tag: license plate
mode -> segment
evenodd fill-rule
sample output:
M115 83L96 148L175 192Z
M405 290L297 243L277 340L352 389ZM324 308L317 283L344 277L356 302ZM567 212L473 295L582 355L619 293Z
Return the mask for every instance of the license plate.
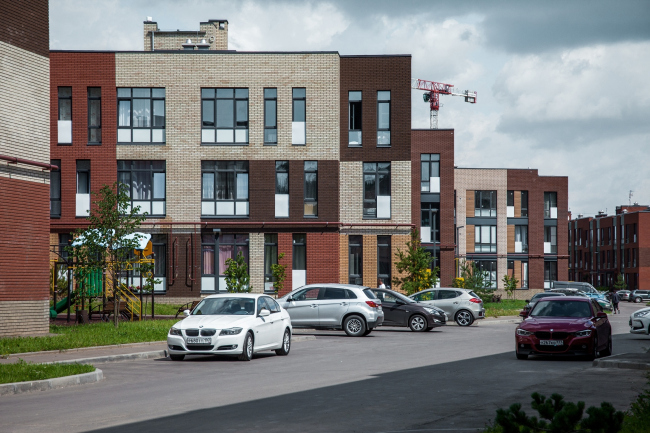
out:
M564 344L563 340L540 340L540 345L553 346L561 346Z
M186 342L188 344L210 344L211 342L211 338L191 337L187 337Z

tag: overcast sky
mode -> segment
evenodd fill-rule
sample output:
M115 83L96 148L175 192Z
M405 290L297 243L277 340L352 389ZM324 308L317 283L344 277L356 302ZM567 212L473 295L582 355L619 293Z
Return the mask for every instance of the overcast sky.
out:
M456 166L467 167L539 168L540 175L569 175L569 209L575 214L593 215L601 209L613 213L616 205L627 204L629 189L634 191L632 201L650 205L650 1L551 1L386 1L317 1L117 0L50 0L50 43L52 49L107 50L143 50L142 25L147 16L152 16L162 30L198 30L200 20L228 19L230 48L238 50L334 50L344 54L412 54L412 77L453 84L457 88L478 91L478 104L467 104L459 97L443 96L438 126L456 129ZM412 91L412 128L429 128L429 110L419 91Z

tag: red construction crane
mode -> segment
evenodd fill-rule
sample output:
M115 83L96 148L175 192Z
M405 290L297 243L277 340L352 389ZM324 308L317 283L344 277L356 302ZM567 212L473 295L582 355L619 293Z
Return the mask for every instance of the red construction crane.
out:
M441 105L439 99L439 95L444 94L455 96L461 96L465 98L465 102L476 103L477 97L477 92L467 90L460 92L454 92L453 85L412 78L411 83L411 88L425 91L423 98L425 102L429 102L430 106L430 129L438 129L438 112Z

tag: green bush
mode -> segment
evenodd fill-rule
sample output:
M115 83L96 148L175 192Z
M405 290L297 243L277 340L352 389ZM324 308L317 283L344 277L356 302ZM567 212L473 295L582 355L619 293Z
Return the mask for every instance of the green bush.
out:
M626 415L623 428L620 433L650 433L650 390L646 389L638 396L635 402L634 401ZM650 385L650 375L647 376L649 380L648 384Z

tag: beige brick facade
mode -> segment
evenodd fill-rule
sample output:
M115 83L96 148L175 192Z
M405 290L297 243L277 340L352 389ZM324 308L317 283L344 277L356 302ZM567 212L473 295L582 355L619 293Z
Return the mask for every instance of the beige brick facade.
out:
M375 220L363 220L363 162L355 161L353 162L341 162L339 175L340 181L340 187L339 191L340 197L340 221L346 223L371 223ZM411 223L411 161L391 161L391 219L376 220L379 223Z
M201 213L201 160L339 160L339 56L335 54L224 54L116 53L116 87L164 87L166 91L166 145L138 145L118 144L117 159L134 159L167 160L167 221L181 220L188 221L199 220ZM249 89L249 144L245 146L233 145L201 145L201 87L243 87ZM305 87L307 96L306 146L291 145L292 123L292 87ZM278 145L263 146L263 127L264 115L263 92L264 87L276 87L278 92Z
M467 250L467 245L473 245L473 239L467 239L468 235L474 236L474 231L466 223L467 216L474 213L467 206L473 206L473 192L479 190L497 190L497 282L498 288L502 288L504 284L501 280L507 271L507 169L468 169L456 168L454 172L455 178L454 182L457 198L456 221L457 227L465 227L458 230L459 255L461 259L474 252ZM469 194L472 200L466 200Z
M19 336L30 336L46 334L49 332L49 323L47 319L49 312L49 302L46 298L45 300L25 301L0 301L0 337Z
M253 293L263 293L264 289L264 233L249 233L249 265L250 285L251 283Z

